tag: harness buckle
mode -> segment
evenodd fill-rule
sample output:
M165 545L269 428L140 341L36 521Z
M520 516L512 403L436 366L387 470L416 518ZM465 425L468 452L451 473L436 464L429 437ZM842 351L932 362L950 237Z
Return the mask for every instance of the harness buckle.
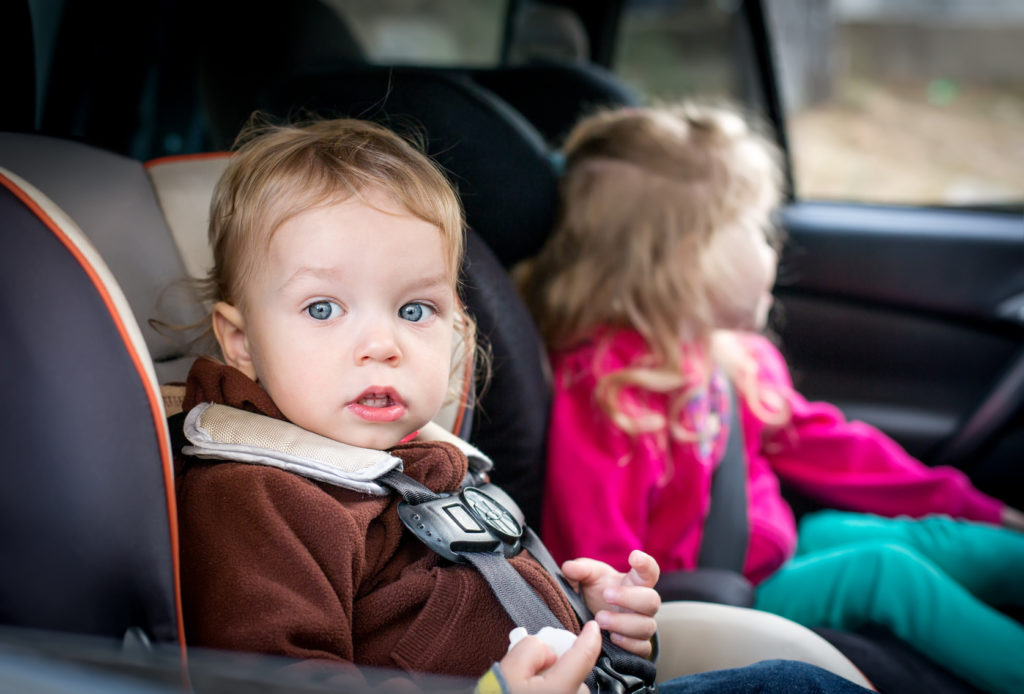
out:
M397 510L403 524L427 546L445 558L457 563L466 563L461 552L485 552L502 553L507 557L515 556L521 549L520 539L523 533L523 527L513 514L497 499L475 487L465 487L456 495L445 496L415 504L403 501L398 504Z
M657 690L657 684L649 684L639 677L618 672L613 666L608 656L601 656L592 671L597 691L602 693L617 694L655 694Z

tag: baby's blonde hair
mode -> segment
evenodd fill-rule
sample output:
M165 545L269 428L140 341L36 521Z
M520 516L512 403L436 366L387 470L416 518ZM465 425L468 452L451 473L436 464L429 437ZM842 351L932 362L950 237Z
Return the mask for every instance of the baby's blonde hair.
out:
M446 272L455 288L464 241L464 215L455 191L439 168L414 143L375 123L353 119L314 120L309 123L273 125L256 116L239 135L230 161L215 189L211 205L209 239L215 262L207 278L206 299L240 305L244 302L243 288L266 258L271 238L285 221L311 208L355 197L362 199L364 191L372 187L383 190L412 215L437 227L441 232L446 252Z
M354 119L313 120L305 123L273 124L257 113L238 136L229 164L216 185L211 205L209 239L215 262L203 285L204 298L212 304L220 300L244 308L244 289L265 260L273 236L284 222L309 209L355 197L365 202L364 192L371 188L383 190L412 215L440 229L445 250L445 271L456 292L464 244L464 214L457 194L440 168L423 152L421 146L376 123ZM467 357L476 357L475 323L459 304L455 318Z
M778 414L777 398L751 392L757 379L750 377L750 362L733 337L715 329L715 317L738 292L731 288L744 280L724 255L727 244L711 244L718 232L750 224L777 241L770 217L781 198L782 176L778 148L758 129L756 120L733 106L690 103L601 111L581 121L568 136L564 149L565 169L561 184L561 213L553 235L522 276L521 288L550 350L568 349L610 328L633 328L642 335L652 352L644 362L599 378L597 401L619 427L631 432L669 428L678 439L693 435L654 413L624 413L619 405L621 390L631 386L662 393L674 393L669 420L696 388L704 387L711 373L683 373L683 344L711 355L768 420Z

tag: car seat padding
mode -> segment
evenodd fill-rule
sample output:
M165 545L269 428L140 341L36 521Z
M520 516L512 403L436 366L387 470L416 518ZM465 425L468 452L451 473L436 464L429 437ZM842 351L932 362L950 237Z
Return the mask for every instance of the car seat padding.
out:
M0 169L0 214L5 252L0 255L0 274L4 287L0 318L4 324L0 381L5 387L4 436L4 484L0 486L0 542L5 568L0 574L0 610L7 624L120 638L132 628L141 628L153 642L183 642L177 574L177 535L168 434L152 365L123 296L97 254L67 217L38 191L14 175Z

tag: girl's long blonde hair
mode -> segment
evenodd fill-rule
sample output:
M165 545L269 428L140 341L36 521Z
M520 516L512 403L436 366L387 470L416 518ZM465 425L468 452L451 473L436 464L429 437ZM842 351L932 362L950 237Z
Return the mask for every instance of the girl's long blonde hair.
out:
M677 414L694 391L706 385L714 365L719 364L763 420L782 423L789 415L779 395L757 387L756 365L733 334L716 330L716 317L738 293L731 290L744 279L730 264L723 245L710 243L720 231L754 224L776 244L779 236L769 220L781 197L782 177L778 148L756 126L757 120L728 105L684 103L644 108L623 108L600 111L578 123L566 140L560 217L550 240L522 274L520 285L549 350L563 350L599 336L606 329L633 328L644 338L651 352L642 362L598 377L597 402L619 427L630 433L668 429L675 438L692 438L693 433L680 428ZM670 395L669 417L621 407L622 390L629 387ZM706 364L698 373L684 370L684 362Z

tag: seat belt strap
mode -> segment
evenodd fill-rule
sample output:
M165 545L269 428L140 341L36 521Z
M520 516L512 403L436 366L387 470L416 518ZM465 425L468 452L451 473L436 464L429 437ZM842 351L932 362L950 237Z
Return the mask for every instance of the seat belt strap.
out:
M738 414L738 402L731 384L727 383L725 389L728 412L728 436L723 456L712 478L709 511L705 520L703 536L697 566L732 570L742 574L749 538L746 456L741 420Z

